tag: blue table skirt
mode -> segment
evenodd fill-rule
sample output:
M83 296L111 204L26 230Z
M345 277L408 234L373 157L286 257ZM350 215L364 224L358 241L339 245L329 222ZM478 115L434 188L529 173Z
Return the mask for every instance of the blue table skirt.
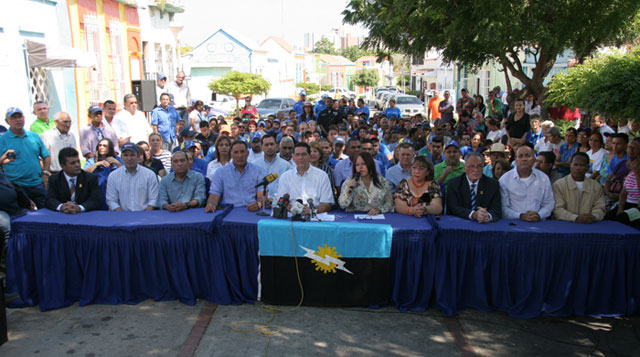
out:
M509 313L512 317L527 318L543 315L630 315L638 311L638 302L640 298L640 235L637 230L614 222L602 222L590 225L558 221L548 221L536 223L504 220L494 223L482 225L458 218L445 216L438 221L437 263L435 277L436 303L446 314L451 315L463 308L475 308L483 311L498 310Z
M429 306L432 292L435 269L435 242L436 232L428 220L392 213L385 214L387 220L373 221L354 220L353 213L335 212L337 222L348 222L392 224L393 230L390 269L390 292L393 302L400 310L425 311ZM259 262L258 247L257 222L264 218L246 210L246 208L234 208L222 221L219 234L224 247L225 273L227 275L233 297L248 302L256 301L258 294L258 283L257 279Z
M235 302L229 294L219 249L220 241L211 238L218 221L225 215L225 211L205 214L203 209L191 210L175 213L164 211L140 212L113 212L99 211L70 215L45 210L34 211L12 221L12 233L8 245L7 263L8 267L7 292L20 292L21 299L12 303L14 307L39 305L42 311L68 306L77 301L82 305L93 303L114 304L126 303L135 304L149 298L157 300L179 300L186 304L194 304L198 297L223 304Z

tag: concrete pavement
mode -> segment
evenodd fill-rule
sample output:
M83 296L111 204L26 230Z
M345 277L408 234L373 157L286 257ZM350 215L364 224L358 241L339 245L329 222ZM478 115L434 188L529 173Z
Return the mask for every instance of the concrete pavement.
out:
M258 325L236 325L242 321L259 323L269 321L274 314L261 309L262 305L219 306L201 301L194 306L184 305L176 301L164 302L146 301L137 305L93 305L82 307L77 305L44 313L34 308L8 310L9 342L0 347L0 356L139 356L143 355L166 356L263 356L268 342L268 355L273 356L452 356L568 355L573 356L609 355L640 356L640 320L638 316L614 318L544 317L526 320L514 319L503 313L466 310L456 317L446 318L436 308L423 313L403 313L391 307L381 309L304 307L291 312L276 313L269 325L279 331L270 337L257 331L236 332L231 327L250 328Z

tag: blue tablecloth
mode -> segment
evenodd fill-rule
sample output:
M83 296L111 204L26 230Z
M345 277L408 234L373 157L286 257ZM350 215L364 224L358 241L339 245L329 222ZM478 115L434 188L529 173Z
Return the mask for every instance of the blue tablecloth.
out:
M11 306L31 306L39 304L43 311L70 305L77 301L82 305L93 303L115 304L124 303L137 303L149 298L160 300L180 299L183 303L194 304L198 297L222 304L235 302L227 293L226 280L221 262L219 243L215 238L216 220L220 220L226 212L222 211L207 214L201 209L172 213L165 211L137 212L115 212L97 211L71 215L45 210L34 211L13 221L7 256L8 274L7 278L8 292L19 292L22 297Z
M386 219L378 221L356 220L353 213L335 212L337 222L349 222L390 224L393 229L390 270L390 290L392 301L400 310L424 311L429 307L435 270L435 242L436 232L428 220L394 213L385 214ZM232 295L236 298L249 302L256 301L258 294L258 283L257 279L259 259L258 254L257 222L261 219L274 219L270 217L265 218L248 211L244 208L235 208L222 220L219 232L224 248L225 272L228 276Z
M630 315L638 311L638 302L640 298L640 232L624 225L609 221L588 225L559 221L547 221L535 223L505 220L488 224L480 224L454 217L444 216L437 223L438 230L437 253L438 258L435 277L436 302L446 315L454 314L460 309L469 307L485 311L496 310L504 311L515 317L528 318L543 314L556 315Z

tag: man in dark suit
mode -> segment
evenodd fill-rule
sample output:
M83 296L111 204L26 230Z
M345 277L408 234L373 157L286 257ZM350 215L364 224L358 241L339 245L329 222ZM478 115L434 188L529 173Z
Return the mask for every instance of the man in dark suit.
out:
M465 173L450 180L448 184L446 192L447 214L453 215L483 223L495 221L501 218L501 201L500 186L498 182L482 174L484 159L482 155L478 153L469 153L466 157L464 167Z
M82 170L80 165L79 154L74 148L65 148L59 151L58 159L63 170L49 177L49 189L46 199L46 207L51 210L72 214L99 209L103 198L98 183L98 177L92 173L88 173Z

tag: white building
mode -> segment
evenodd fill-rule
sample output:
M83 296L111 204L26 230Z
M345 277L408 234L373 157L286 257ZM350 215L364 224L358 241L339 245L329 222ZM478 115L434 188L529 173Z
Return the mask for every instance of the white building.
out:
M454 88L454 68L453 64L447 64L443 62L440 53L434 50L427 51L423 58L414 59L411 68L411 84L407 83L407 87L411 86L412 89L418 91L452 89Z
M290 97L295 95L296 73L296 62L294 54L294 48L287 42L283 39L275 36L270 36L261 43L259 49L263 51L266 58L266 64L261 74L263 78L271 83L271 87L267 97Z

